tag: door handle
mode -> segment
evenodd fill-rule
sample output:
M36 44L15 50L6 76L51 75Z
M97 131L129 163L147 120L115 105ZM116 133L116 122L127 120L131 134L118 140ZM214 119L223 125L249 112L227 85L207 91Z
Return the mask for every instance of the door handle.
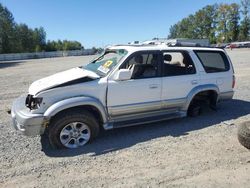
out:
M158 88L159 85L155 84L153 84L149 85L150 90L151 89L155 89Z
M197 80L193 80L192 79L191 84L194 85L198 84L198 81Z

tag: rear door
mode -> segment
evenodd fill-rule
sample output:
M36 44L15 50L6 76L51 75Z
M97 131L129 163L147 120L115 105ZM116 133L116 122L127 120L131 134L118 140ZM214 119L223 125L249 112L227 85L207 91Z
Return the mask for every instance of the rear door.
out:
M190 56L188 51L180 50L162 51L162 65L163 63L162 72L162 104L165 109L170 109L177 110L183 106L186 102L186 98L187 96L193 88L199 85L199 77L194 64Z

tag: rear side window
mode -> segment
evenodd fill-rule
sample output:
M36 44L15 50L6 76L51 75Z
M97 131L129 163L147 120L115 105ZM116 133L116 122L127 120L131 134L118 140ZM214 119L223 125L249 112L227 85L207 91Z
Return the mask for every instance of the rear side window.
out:
M219 51L194 51L198 57L202 64L204 68L207 73L222 72L228 71L230 68L229 62L226 56L223 52Z

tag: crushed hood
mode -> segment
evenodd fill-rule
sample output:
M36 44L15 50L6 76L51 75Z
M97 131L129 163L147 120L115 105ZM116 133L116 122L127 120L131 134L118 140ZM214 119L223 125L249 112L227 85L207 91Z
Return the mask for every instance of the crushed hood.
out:
M34 95L42 91L56 87L62 86L66 86L68 82L69 83L73 83L76 80L78 80L82 78L85 78L96 79L100 77L95 73L91 71L86 70L78 67L61 72L57 73L53 75L43 78L32 83L29 88L29 94Z

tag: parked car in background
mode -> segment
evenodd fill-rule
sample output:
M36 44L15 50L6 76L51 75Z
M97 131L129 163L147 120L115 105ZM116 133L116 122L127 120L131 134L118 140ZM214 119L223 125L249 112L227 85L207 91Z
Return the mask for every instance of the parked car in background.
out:
M231 48L229 49L238 48L250 48L250 41L245 41L247 42L234 42L226 46L226 48Z

